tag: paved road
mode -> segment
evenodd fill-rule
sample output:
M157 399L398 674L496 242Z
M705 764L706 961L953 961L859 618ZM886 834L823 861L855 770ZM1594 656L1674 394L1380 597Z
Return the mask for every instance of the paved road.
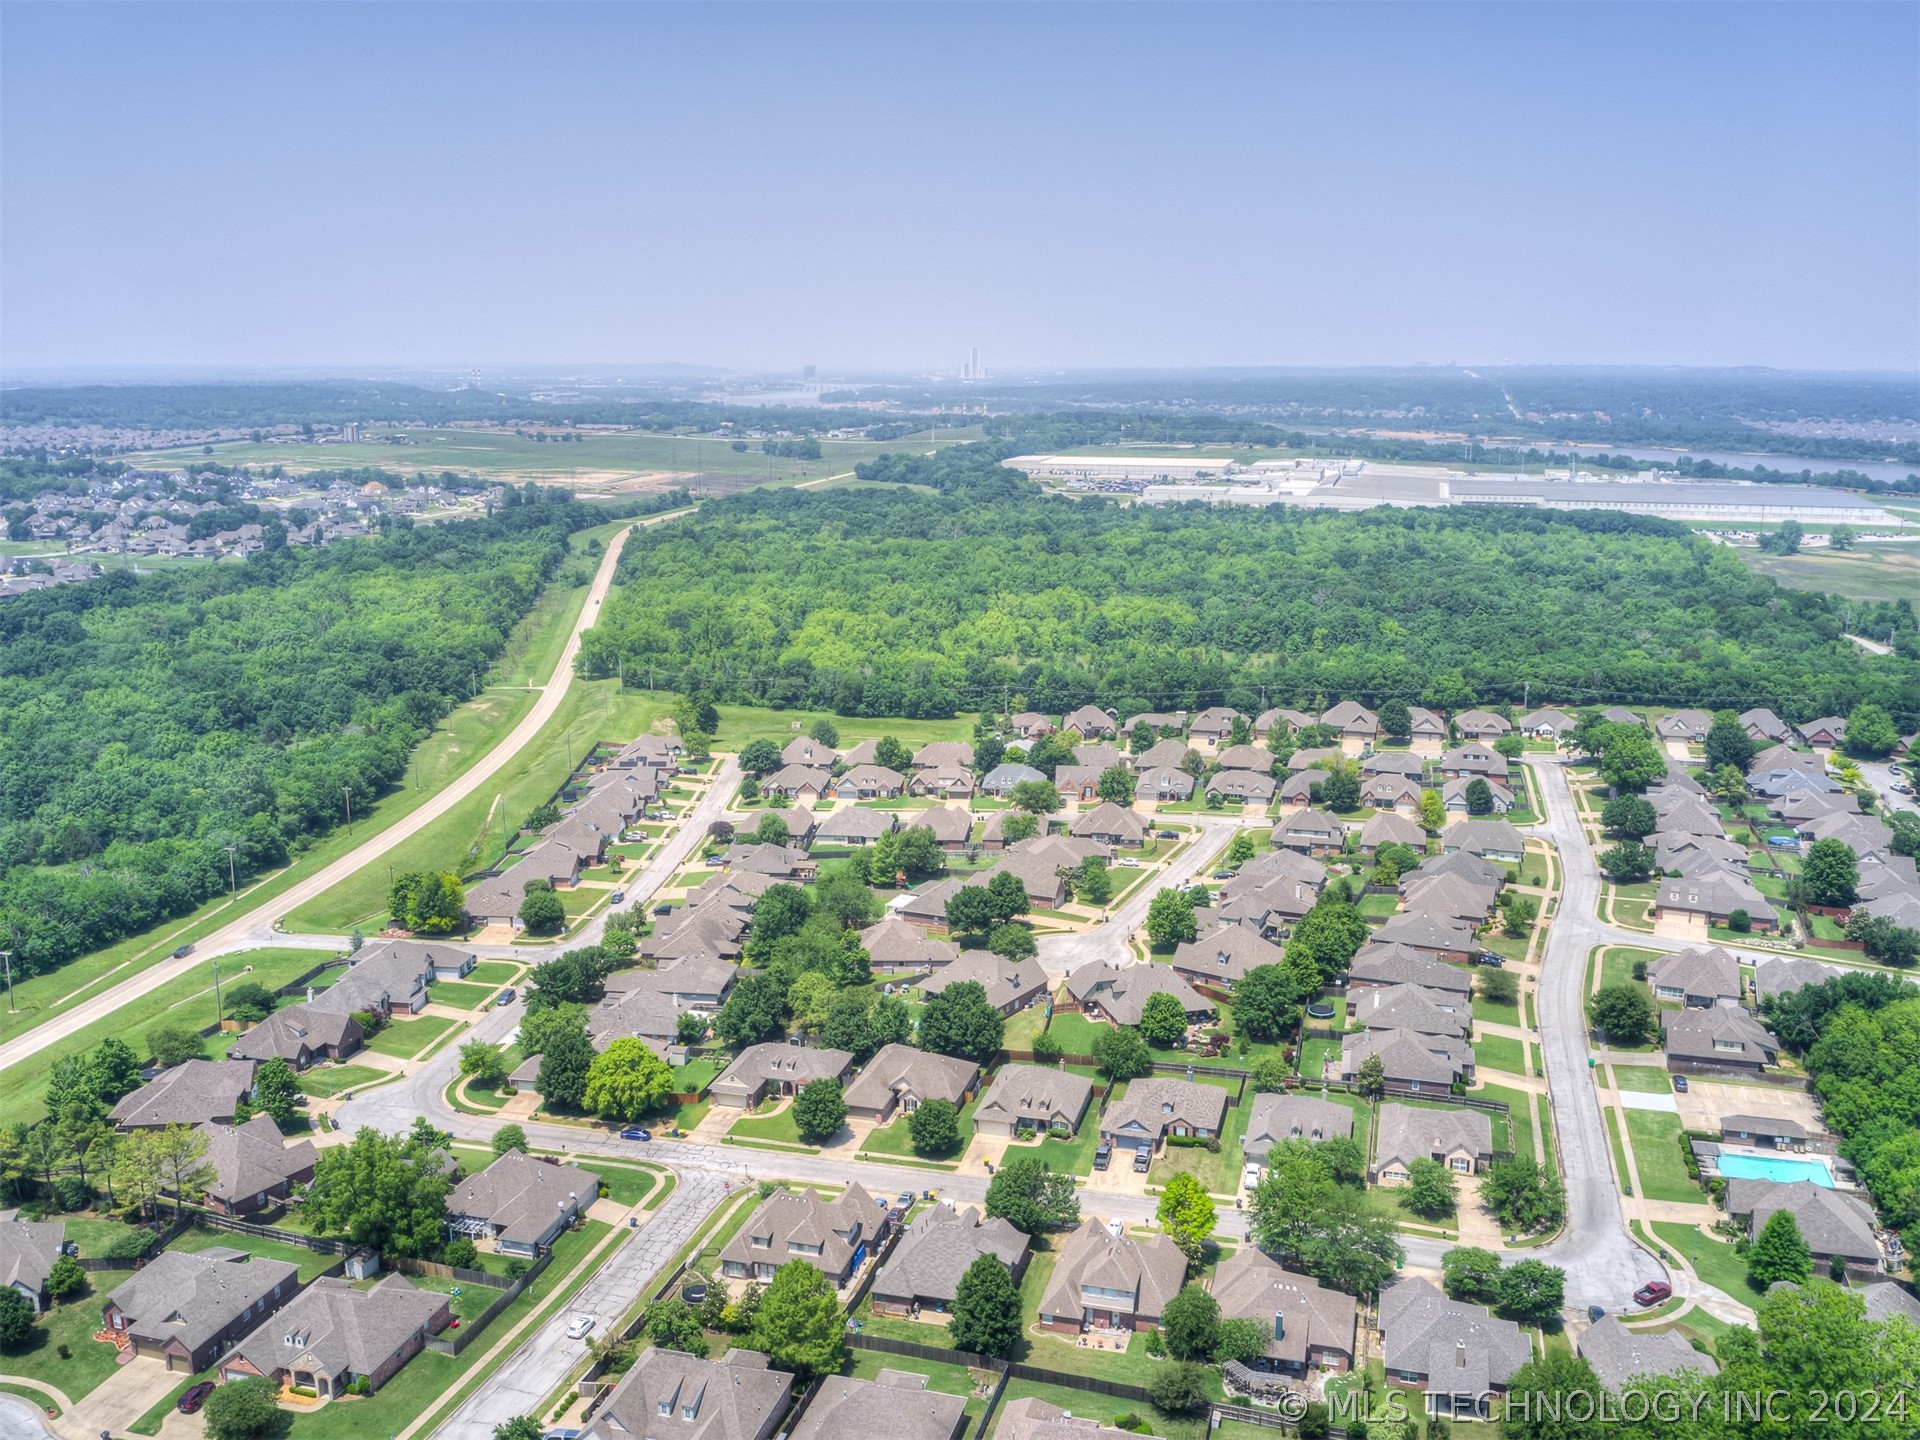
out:
M1859 761L1859 770L1872 788L1884 809L1920 811L1920 805L1913 794L1902 794L1892 790L1892 784L1897 779L1904 783L1909 783L1906 775L1896 773L1893 763L1889 761Z
M285 943L272 929L277 920L369 865L482 787L532 740L556 712L567 690L583 632L596 622L629 530L622 530L609 541L573 631L537 701L520 723L474 766L423 805L340 858L201 940L190 956L163 961L63 1013L48 1019L0 1047L0 1070L112 1013L212 956L265 944Z

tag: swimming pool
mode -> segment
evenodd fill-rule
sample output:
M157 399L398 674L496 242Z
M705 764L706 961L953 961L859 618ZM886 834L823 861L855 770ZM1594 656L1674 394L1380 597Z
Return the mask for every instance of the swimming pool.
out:
M1764 1155L1732 1154L1723 1152L1718 1157L1718 1170L1722 1176L1732 1178L1755 1178L1780 1182L1809 1181L1824 1188L1835 1188L1827 1165L1817 1161Z

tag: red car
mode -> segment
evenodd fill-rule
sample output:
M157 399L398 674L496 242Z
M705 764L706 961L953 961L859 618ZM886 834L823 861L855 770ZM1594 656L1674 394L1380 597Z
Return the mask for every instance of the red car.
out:
M1672 1294L1671 1286L1665 1282L1656 1281L1645 1285L1634 1293L1633 1300L1640 1306L1652 1306L1670 1298Z
M207 1398L213 1391L215 1387L211 1382L203 1382L193 1386L184 1393L178 1402L177 1408L181 1414L194 1414L201 1408Z

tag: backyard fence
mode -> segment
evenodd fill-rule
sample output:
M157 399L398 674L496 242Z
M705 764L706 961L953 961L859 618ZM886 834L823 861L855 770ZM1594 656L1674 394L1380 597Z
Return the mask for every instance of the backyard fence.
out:
M552 1262L553 1253L550 1249L542 1252L529 1268L513 1281L477 1316L461 1325L458 1330L447 1330L426 1339L427 1348L443 1354L457 1356L504 1310L520 1297L527 1287L540 1277Z
M404 1257L383 1257L383 1264L404 1274L456 1280L464 1284L474 1284L496 1289L507 1289L514 1283L512 1278L482 1270Z
M194 1210L194 1222L206 1228L222 1230L298 1246L321 1253L339 1254L367 1248L348 1241L332 1239L247 1221L208 1210Z
M149 1260L157 1253L163 1250L194 1224L191 1216L178 1219L150 1235L144 1250L135 1255L120 1257L109 1256L81 1258L79 1262L83 1270L90 1272L135 1268Z

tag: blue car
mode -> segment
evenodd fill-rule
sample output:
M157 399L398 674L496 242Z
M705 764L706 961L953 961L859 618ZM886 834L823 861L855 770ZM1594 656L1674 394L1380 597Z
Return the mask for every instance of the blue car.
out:
M636 1127L623 1130L619 1137L626 1140L646 1142L652 1140L651 1131L645 1128Z

